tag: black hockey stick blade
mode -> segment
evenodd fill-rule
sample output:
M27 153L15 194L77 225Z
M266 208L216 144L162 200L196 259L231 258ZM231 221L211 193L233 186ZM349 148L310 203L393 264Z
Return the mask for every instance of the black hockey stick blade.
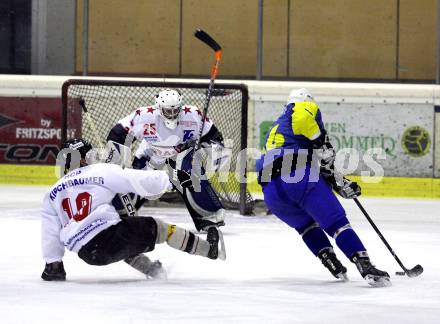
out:
M419 264L417 265L411 269L407 270L406 275L407 273L408 277L416 277L422 274L424 270L422 266Z
M408 277L416 277L422 274L424 269L423 268L421 265L417 265L411 269L404 269L404 271L399 271L395 273L398 276L403 276L408 275Z
M396 276L402 276L406 275L411 278L420 276L423 272L423 267L419 264L414 267L415 268L410 269L406 269L405 267L404 271L398 271L396 272Z
M402 276L406 274L409 277L416 277L422 274L423 272L423 268L421 265L417 265L413 268L411 269L407 269L400 260L397 255L386 240L382 234L373 221L357 198L353 198L354 201L366 218L378 235L379 237L385 245L396 261L400 266L404 272L396 272L396 275Z
M200 29L197 29L194 34L194 36L206 44L210 47L216 52L222 49L221 48L221 47L209 34L204 31Z

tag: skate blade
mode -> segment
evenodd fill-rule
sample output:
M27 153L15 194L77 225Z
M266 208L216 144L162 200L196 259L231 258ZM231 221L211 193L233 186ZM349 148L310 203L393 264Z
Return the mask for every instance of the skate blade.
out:
M218 233L219 237L219 242L218 257L220 260L225 261L226 257L226 252L225 245L224 241L223 234L220 229L217 228Z
M365 278L365 279L368 283L370 285L373 287L379 288L380 287L387 287L392 286L392 284L389 277L382 277L371 275L367 275Z
M162 269L153 275L147 274L146 277L149 280L156 280L160 281L163 280L167 280L167 274L166 270L162 268Z
M344 282L348 282L349 280L348 275L347 277L347 273L340 273L336 275L338 279L339 279Z

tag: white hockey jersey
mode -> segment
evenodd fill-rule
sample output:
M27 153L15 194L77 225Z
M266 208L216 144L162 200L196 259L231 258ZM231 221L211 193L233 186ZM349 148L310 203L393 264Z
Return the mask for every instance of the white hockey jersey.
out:
M108 164L98 163L79 168L70 172L59 180L45 195L41 212L42 220L42 250L44 260L48 263L62 260L65 248L77 253L80 248L101 231L121 221L111 202L115 194L134 192L144 197L157 197L171 187L167 173L163 171L145 171L129 169L124 169L114 164Z
M139 140L143 140L136 151L136 157L140 158L148 155L155 164L163 164L166 159L176 154L176 152L172 147L186 142L191 139L197 140L202 122L202 113L196 106L188 105L183 105L178 118L178 124L175 130L167 128L159 111L154 106L142 107L138 109L118 122L130 133ZM202 136L209 132L213 124L209 118L206 118L203 129ZM161 148L160 143L166 143Z

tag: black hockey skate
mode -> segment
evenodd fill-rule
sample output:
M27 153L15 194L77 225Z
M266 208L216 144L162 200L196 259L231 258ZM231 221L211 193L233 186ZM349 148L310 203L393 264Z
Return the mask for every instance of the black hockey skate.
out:
M207 220L203 220L200 225L200 229L198 229L198 232L201 234L207 234L209 228L214 226L215 227L225 226L225 222L223 221L218 222L214 222Z
M165 270L159 260L152 261L145 255L142 254L127 258L124 261L135 269L142 273L149 279L166 279L167 275Z
M162 264L159 260L155 260L157 261L153 261L151 265L146 274L147 278L162 279L167 279L167 274Z
M324 249L323 249L318 253L318 257L321 261L323 265L327 268L334 277L343 281L348 281L347 270L342 264L339 260L334 252L333 248L329 247Z
M41 276L42 279L46 281L65 281L66 279L66 273L64 269L63 263L64 262L60 261L59 262L55 262L46 264L43 272Z
M387 272L377 269L371 262L366 252L356 252L351 259L351 260L357 267L359 271L362 276L371 286L376 287L382 287L391 286L390 276Z
M216 259L218 258L222 260L226 260L226 255L224 242L222 232L216 227L218 226L212 226L207 229L207 240L210 245L210 249L208 253L208 258L212 259Z
M207 233L209 227L214 226L220 227L225 225L224 219L225 217L225 210L222 208L218 210L218 211L206 216L202 217L199 221L195 222L196 227L200 234L201 233Z

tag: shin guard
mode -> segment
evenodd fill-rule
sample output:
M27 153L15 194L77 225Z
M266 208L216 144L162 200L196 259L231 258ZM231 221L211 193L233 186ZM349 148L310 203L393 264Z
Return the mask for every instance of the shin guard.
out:
M207 257L210 250L210 244L206 241L200 238L189 231L179 227L175 225L169 224L156 219L158 226L158 232L157 239L156 243L162 243L166 241L168 245L174 248L188 253Z
M337 245L346 256L349 260L356 252L366 252L366 249L358 236L349 223L348 218L344 217L325 229L327 233L335 239Z
M315 221L306 225L300 228L296 229L299 234L301 235L304 242L314 255L317 256L320 251L329 248L333 248L327 236L323 230L319 226Z

